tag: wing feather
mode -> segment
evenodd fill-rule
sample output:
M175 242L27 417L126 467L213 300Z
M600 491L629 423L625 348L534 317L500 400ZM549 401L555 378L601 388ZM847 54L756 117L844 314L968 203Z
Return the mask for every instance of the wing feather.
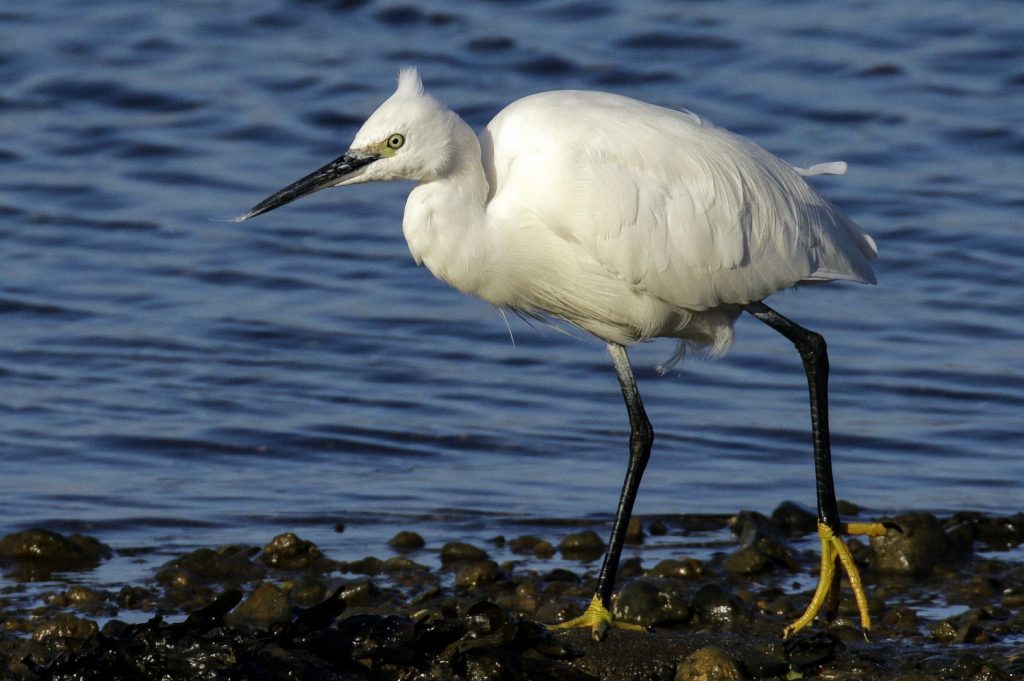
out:
M691 113L670 110L615 95L566 91L535 95L519 102L532 102L518 115L514 103L489 126L496 139L514 141L516 157L544 170L540 178L535 177L534 210L539 221L560 237L579 244L608 272L673 305L694 311L753 302L797 283L838 279L875 282L869 263L876 253L872 239L808 185L802 175L845 171L845 163L824 164L805 170L790 166L748 140L717 127ZM508 151L497 147L493 152L497 173L515 172Z

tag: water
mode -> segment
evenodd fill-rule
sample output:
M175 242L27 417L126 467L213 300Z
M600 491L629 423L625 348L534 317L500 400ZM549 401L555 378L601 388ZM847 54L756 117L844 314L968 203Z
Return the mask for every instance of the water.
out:
M37 525L95 534L118 549L149 547L156 557L104 567L129 574L183 547L265 541L286 528L318 542L336 559L378 552L396 529L415 527L431 541L509 534L544 518L609 519L625 466L626 420L613 372L599 343L529 326L449 290L411 262L399 228L407 185L327 191L247 224L220 223L343 151L364 116L392 91L399 66L418 64L429 89L479 128L509 100L560 87L605 89L699 112L801 166L841 158L852 164L846 178L820 178L821 189L879 242L878 287L836 285L772 298L778 310L825 334L831 346L835 467L840 494L878 515L906 509L1020 511L1024 252L1024 14L1011 2L688 3L527 1L513 4L337 0L161 3L51 1L5 4L0 17L0 488L2 533ZM769 511L783 498L814 503L804 379L793 347L758 322L744 318L735 350L720 362L689 361L663 379L653 369L673 351L668 341L636 349L634 363L658 438L636 513Z

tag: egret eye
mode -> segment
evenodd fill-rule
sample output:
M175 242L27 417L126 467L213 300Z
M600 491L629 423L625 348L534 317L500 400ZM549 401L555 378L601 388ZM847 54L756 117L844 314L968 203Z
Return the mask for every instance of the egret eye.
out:
M405 138L402 134L396 133L390 136L387 141L387 146L391 149L396 150L403 146Z

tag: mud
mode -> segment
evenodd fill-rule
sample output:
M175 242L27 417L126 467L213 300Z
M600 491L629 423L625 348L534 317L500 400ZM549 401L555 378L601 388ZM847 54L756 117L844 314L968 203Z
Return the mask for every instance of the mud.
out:
M599 643L582 630L553 633L541 625L578 615L593 594L597 563L564 563L603 549L599 533L551 524L550 536L526 535L477 547L455 539L432 548L411 528L380 547L384 555L340 563L292 532L270 538L264 547L234 545L196 550L170 559L147 580L114 590L89 587L82 576L117 554L98 538L29 529L0 539L0 566L13 585L0 592L0 679L152 679L531 680L650 680L867 679L988 681L1024 678L1024 514L1001 517L966 512L940 518L924 512L896 516L886 537L849 541L866 582L874 622L869 641L859 626L847 586L835 617L784 642L780 631L807 605L819 556L813 542L814 519L806 510L787 502L770 516L742 511L733 517L686 516L639 519L630 530L631 543L642 544L653 537L692 536L732 528L732 539L696 557L682 553L646 565L638 558L623 560L613 611L618 619L649 627L647 632L613 630ZM42 592L27 587L44 576L60 587ZM557 546L563 562L553 564Z

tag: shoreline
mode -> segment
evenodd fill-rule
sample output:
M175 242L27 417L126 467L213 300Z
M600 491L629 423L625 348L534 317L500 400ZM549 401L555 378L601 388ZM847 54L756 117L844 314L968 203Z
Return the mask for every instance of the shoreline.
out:
M818 551L813 542L814 516L794 504L784 503L770 516L744 511L732 516L662 516L637 519L630 538L634 546L688 539L683 549L659 550L656 563L641 553L622 561L613 608L616 618L648 627L648 632L612 630L603 642L593 642L585 630L551 633L538 622L558 622L580 613L591 597L603 541L597 533L571 523L550 525L545 536L496 537L485 545L464 544L454 537L440 547L426 545L413 528L397 534L375 555L352 561L334 561L295 533L282 533L262 547L238 545L196 549L167 561L142 582L111 589L89 587L81 577L115 555L99 538L26 529L0 539L0 566L12 584L0 592L0 677L13 679L222 678L269 679L641 679L959 679L981 681L1024 678L1024 514L998 516L966 511L942 516L915 512L892 518L901 528L873 541L848 540L866 584L874 624L869 641L859 629L851 593L844 583L837 617L828 625L820 620L787 642L780 631L802 611L815 585ZM53 580L44 591L28 588L39 579ZM201 667L207 676L188 676Z

